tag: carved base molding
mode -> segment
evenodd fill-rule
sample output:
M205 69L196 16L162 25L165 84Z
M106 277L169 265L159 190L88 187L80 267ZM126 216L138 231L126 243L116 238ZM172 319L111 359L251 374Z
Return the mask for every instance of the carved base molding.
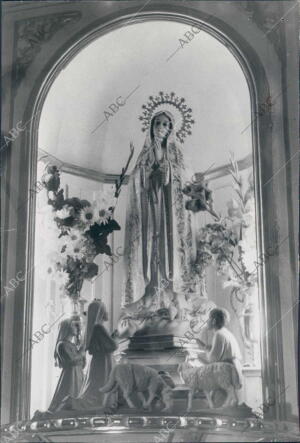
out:
M15 435L14 442L57 441L67 441L62 439L65 435L68 441L85 441L85 436L89 436L87 441L99 442L99 434L110 434L109 441L136 442L148 441L151 434L151 441L170 441L166 438L172 434L176 437L172 441L198 441L264 441L268 442L275 441L300 441L300 434L296 424L285 422L276 423L250 418L236 418L221 416L190 415L176 416L149 416L133 415L100 415L72 417L19 423L19 425L8 425L2 428L1 433L4 441L11 441L11 435ZM122 432L122 440L118 435ZM133 437L136 431L136 438Z

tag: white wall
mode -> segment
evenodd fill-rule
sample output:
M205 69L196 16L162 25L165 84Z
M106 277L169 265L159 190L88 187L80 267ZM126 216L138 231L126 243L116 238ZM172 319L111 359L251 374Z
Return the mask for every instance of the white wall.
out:
M192 108L192 112L195 123L192 128L192 135L187 138L184 144L184 152L197 170L205 170L214 163L216 167L225 163L231 150L237 153L239 158L245 157L252 149L251 134L250 97L246 79L236 59L224 45L204 31L199 32L189 44L179 43L190 27L181 23L165 21L151 21L120 28L97 39L86 47L60 72L47 95L41 116L39 132L39 146L63 160L81 166L108 173L118 173L127 160L129 149L129 143L132 139L136 149L132 166L144 143L144 135L139 117L142 112L142 105L146 103L150 95L157 95L159 91L170 92L174 91L179 97L184 97L188 106ZM112 111L108 108L119 96L126 97L137 88L120 109L94 132L95 127L105 119L104 111ZM174 56L167 59L177 48L181 48Z

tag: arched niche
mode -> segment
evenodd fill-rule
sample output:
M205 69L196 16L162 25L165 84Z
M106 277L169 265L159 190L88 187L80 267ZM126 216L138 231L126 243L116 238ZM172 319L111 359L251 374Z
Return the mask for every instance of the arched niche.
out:
M147 7L143 12L136 7L116 12L99 20L89 22L89 26L83 27L55 51L52 51L52 58L43 64L35 78L35 84L30 84L30 93L22 91L16 98L14 119L21 115L26 122L31 119L30 130L20 141L24 147L21 159L22 164L28 166L28 175L20 184L17 194L19 201L23 201L30 185L35 182L35 166L37 158L37 147L38 113L41 108L46 95L56 75L78 51L92 40L119 26L129 25L128 21L133 22L148 20L170 20L179 21L194 26L199 26L226 45L239 62L248 82L251 99L252 114L255 118L259 104L263 103L280 76L277 56L267 41L262 44L263 48L255 49L255 36L250 43L242 36L241 29L235 29L226 12L219 8L215 15L209 11L205 13L196 7L187 15L184 9L159 5L156 10ZM267 114L261 119L254 119L252 130L256 192L259 216L258 223L261 228L258 243L262 252L272 241L276 241L276 232L269 228L272 221L278 217L276 206L279 190L262 186L274 173L281 154L276 153L275 158L271 161L274 145L271 114ZM276 335L265 334L262 344L263 352L264 399L271 392L282 392L282 384L284 384L283 365L279 356L282 354L282 339L280 330L276 330ZM279 260L266 264L260 277L263 289L262 306L262 314L265 331L280 319L280 289L278 279ZM11 418L24 418L28 413L30 362L30 356L28 355L22 359L21 364L12 363L12 377L17 381L12 387ZM20 338L20 324L14 324L15 339L13 341L14 353L21 352L31 335L32 302L31 297L32 279L26 280L25 297L20 290L21 300L14 305L14 316L22 320L23 328ZM15 267L31 269L33 265L32 244L34 229L34 220L33 215L34 199L30 199L24 214L25 229L20 230L17 239L20 250L24 252L18 255ZM271 51L274 59L274 65L278 78L275 82L270 75L270 60L262 56L263 50ZM280 121L275 126L276 136L282 137L282 125ZM247 17L234 9L235 17L247 23ZM19 107L25 97L27 106L24 113ZM277 416L283 416L285 412L278 407ZM272 310L269 306L272 293ZM257 28L252 30L253 35L257 32Z

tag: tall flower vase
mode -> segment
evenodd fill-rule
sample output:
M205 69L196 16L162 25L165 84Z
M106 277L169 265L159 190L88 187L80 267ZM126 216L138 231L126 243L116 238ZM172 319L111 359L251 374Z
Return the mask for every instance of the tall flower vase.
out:
M72 299L73 310L72 315L73 319L74 319L78 326L78 332L76 338L76 342L77 346L81 346L82 344L86 326L86 317L84 314L84 304L88 301L80 297L80 293L77 293Z
M72 298L72 316L78 316L82 319L84 318L85 314L85 310L84 306L86 302L87 304L87 300L81 297L80 296L79 292L75 297Z
M76 295L72 297L72 315L80 315L80 293L76 293Z
M73 310L72 315L80 315L80 303L81 297L80 292L82 288L83 284L83 278L78 278L80 279L75 279L75 280L72 285L72 291L71 295L72 303Z

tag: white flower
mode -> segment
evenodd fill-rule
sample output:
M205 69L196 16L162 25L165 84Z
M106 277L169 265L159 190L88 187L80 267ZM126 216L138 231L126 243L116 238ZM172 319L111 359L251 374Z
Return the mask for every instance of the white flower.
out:
M111 211L110 211L106 209L99 209L101 210L97 210L96 215L96 223L100 225L100 224L104 224L104 225L108 223L112 215Z
M67 244L64 253L64 255L68 255L74 258L82 259L84 256L84 254L82 250L83 246L83 243L80 241L76 242L75 242Z
M94 209L90 206L86 206L88 207L83 208L80 213L80 217L81 221L85 224L87 228L93 224L95 223Z
M48 173L47 173L43 175L42 178L45 183L46 183L51 179L53 175Z
M59 267L64 266L66 263L66 257L58 251L60 249L49 252L46 256L46 260L47 259L49 265L55 265Z
M81 259L84 257L83 246L84 248L85 239L83 236L81 231L74 229L70 229L68 235L64 236L64 250L62 255L66 257L68 255L74 258L77 258Z
M68 218L71 214L71 212L72 208L66 205L61 209L62 210L56 211L56 216L61 219L63 219Z
M227 203L227 208L229 218L240 218L242 214L241 211L240 206L237 201L233 198L231 198Z
M84 241L83 231L82 233L82 231L75 228L70 228L66 237L66 241L67 243L81 241L79 240Z
M64 287L69 281L69 274L67 272L63 271L57 271L56 274L57 284L58 282L59 287Z

